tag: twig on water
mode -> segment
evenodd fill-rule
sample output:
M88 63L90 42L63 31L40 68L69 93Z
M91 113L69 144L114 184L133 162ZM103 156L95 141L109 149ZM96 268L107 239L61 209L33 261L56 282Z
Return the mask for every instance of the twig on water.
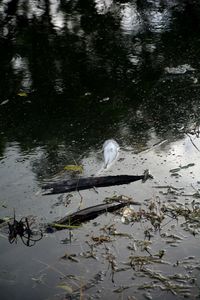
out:
M200 152L199 148L197 147L191 137L187 132L186 134L189 138L191 142L196 149L196 150Z

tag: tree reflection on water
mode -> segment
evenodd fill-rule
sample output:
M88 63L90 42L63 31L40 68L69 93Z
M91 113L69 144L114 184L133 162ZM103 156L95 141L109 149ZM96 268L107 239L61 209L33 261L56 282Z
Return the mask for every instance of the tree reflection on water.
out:
M20 145L31 148L39 144L54 143L70 143L74 139L86 149L92 144L96 144L110 136L116 136L127 144L143 139L146 144L150 138L149 130L155 132L158 137L169 131L173 133L193 119L195 122L198 109L198 84L194 85L194 80L198 80L198 42L199 6L193 1L172 0L168 1L116 1L112 0L40 1L4 1L0 5L0 54L1 72L0 83L1 87L0 96L0 126L4 142L18 141ZM176 66L185 63L192 65L196 70L183 76L170 76L163 71L165 67ZM20 91L26 93L27 97L18 96ZM10 100L4 105L5 100Z

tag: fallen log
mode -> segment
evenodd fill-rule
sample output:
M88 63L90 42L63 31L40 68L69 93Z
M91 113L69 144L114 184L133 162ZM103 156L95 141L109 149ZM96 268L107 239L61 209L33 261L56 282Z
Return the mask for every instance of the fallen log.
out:
M75 179L67 180L61 182L49 183L43 186L42 185L42 189L47 191L42 195L58 194L61 193L65 193L73 191L78 191L92 188L97 187L104 187L117 185L128 184L135 181L141 180L144 182L148 179L154 178L150 175L148 170L145 170L144 174L142 175L122 175L110 176L92 177Z
M66 225L70 227L71 226L75 225L79 225L83 222L91 220L95 218L101 214L105 212L112 212L117 210L129 204L136 205L141 205L137 202L133 202L135 201L128 200L128 201L119 202L115 203L105 203L93 206L80 210L62 218L54 223L52 223L48 225L48 229L50 228L54 228L58 230L64 229L66 228L59 225Z

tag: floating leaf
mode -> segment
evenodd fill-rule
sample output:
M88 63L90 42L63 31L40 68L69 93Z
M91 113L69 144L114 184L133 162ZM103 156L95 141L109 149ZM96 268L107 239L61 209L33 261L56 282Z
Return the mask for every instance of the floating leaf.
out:
M68 165L64 167L64 170L78 173L82 173L83 171L83 166L81 165Z
M63 289L67 292L71 294L72 294L73 290L70 286L64 283L62 283L56 286L59 288L62 288Z
M17 95L21 97L27 97L29 95L25 92L22 91L17 94Z

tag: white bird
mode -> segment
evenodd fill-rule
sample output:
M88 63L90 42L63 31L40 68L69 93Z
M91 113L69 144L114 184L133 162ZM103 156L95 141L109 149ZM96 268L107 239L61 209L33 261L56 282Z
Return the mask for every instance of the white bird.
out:
M119 151L120 148L118 144L115 140L111 139L107 140L106 140L103 145L104 161L104 169L107 169L110 164L115 161L118 155Z

